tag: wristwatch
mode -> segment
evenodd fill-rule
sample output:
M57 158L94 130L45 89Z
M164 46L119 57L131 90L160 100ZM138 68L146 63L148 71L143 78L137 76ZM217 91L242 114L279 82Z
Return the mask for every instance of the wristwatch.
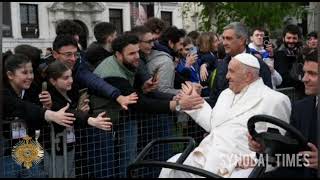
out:
M178 113L181 109L181 107L179 101L180 100L176 100L176 105L175 109Z

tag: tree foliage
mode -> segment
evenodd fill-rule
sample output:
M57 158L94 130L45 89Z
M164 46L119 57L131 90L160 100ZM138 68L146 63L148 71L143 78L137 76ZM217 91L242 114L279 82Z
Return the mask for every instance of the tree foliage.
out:
M234 21L240 21L245 23L248 27L252 27L259 26L271 30L283 27L283 19L290 16L292 17L301 18L305 12L302 6L297 2L198 2L198 5L202 5L203 8L200 14L201 24L201 30L206 31L214 30L219 33L221 33L224 26ZM216 29L212 29L215 25Z

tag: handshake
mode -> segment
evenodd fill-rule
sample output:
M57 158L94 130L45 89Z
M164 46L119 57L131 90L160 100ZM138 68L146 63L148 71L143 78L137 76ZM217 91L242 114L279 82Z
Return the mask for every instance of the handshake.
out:
M186 82L182 84L182 88L177 95L173 97L174 102L175 101L179 101L179 103L181 107L182 110L189 110L200 109L202 106L204 102L204 99L200 96L202 88L203 88L200 84L196 83L192 83L188 81L186 81Z

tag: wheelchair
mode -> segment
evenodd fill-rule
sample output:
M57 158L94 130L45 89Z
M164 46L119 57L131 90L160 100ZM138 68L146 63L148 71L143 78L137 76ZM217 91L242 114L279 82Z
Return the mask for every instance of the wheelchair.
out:
M223 177L200 168L195 167L183 164L183 163L196 146L195 141L192 137L170 137L168 138L159 138L152 141L139 153L137 157L128 167L127 171L130 178L135 178L134 173L136 169L145 167L152 168L167 168L186 172L208 178L223 178ZM257 153L257 157L261 155L265 157L265 156L269 156L270 162L271 164L275 165L276 154L295 154L300 151L309 149L307 145L307 141L305 137L301 133L301 132L291 125L277 118L271 116L265 115L255 115L249 119L247 125L249 133L253 138L253 139L261 144L265 147L264 151L260 154ZM150 160L144 160L150 149L156 145L164 144L167 143L188 143L185 149L177 160L176 162L166 162ZM266 132L257 133L254 125L258 122L266 122L272 124L281 128L285 130L287 134L283 136L278 129L269 127ZM253 178L262 177L266 170L266 166L260 166L256 165L253 169L248 178Z

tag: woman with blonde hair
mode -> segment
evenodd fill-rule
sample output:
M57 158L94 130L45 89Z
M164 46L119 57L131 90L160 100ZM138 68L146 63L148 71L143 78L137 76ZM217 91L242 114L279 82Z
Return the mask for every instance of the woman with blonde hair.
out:
M199 37L198 41L199 47L199 60L201 84L204 86L208 86L208 76L210 76L213 71L217 66L217 58L215 54L214 53L216 52L217 48L215 41L217 41L218 40L213 32L203 32ZM203 92L203 96L209 96L209 90L207 87Z

